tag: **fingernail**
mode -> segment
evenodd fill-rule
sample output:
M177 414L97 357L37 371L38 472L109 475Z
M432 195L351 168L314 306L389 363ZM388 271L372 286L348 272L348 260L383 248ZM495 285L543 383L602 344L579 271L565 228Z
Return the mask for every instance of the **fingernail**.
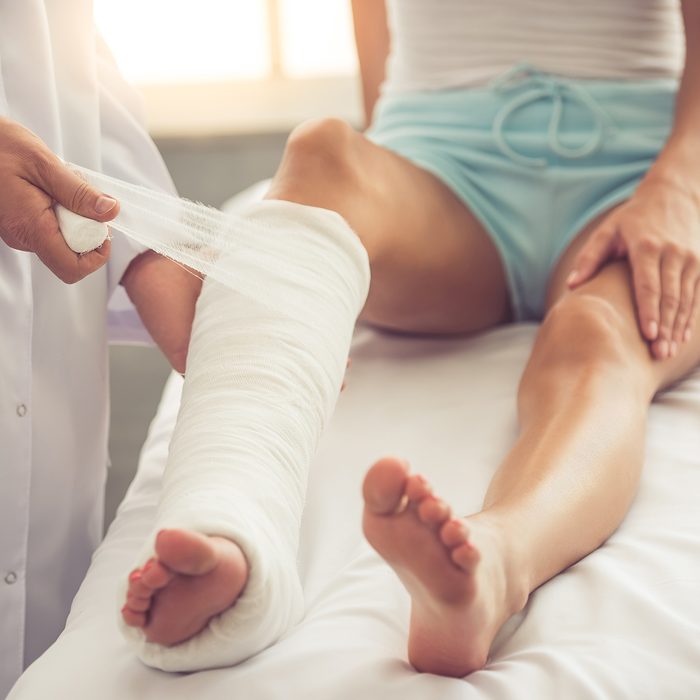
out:
M661 359L665 359L668 356L669 348L668 342L665 340L661 340L657 345L657 350L659 355Z
M684 335L683 339L685 343L689 342L691 337L691 333L690 329L686 329L684 333Z
M142 575L140 570L134 570L136 571L132 571L128 578L129 582L134 582L140 579L141 575Z
M574 269L568 276L566 280L566 284L570 286L574 284L578 277L578 272Z
M655 339L657 337L658 333L658 323L655 321L651 321L648 325L648 332L649 336L651 339Z
M142 572L146 572L147 571L154 565L155 561L156 560L152 558L147 561L142 570Z
M678 345L676 341L672 341L670 347L670 355L671 357L675 357L677 353L678 349Z
M97 199L94 206L95 211L99 214L104 214L108 212L116 205L116 201L114 198L104 195L100 195Z

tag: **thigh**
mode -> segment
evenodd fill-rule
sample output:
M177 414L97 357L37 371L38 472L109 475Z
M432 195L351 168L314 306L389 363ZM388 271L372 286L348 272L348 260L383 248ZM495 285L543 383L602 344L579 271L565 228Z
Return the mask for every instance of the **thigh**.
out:
M509 319L510 310L505 273L496 247L466 205L437 177L396 154L373 143L363 135L335 120L327 120L301 127L291 138L268 196L336 210L349 222L368 250L372 272L372 285L362 319L392 330L423 333L463 333L484 329Z
M598 224L610 212L607 212L589 223L572 242L558 261L551 275L547 298L547 310L569 295L587 295L601 298L609 302L620 314L620 318L627 328L627 349L631 361L638 361L648 369L652 390L657 391L671 384L684 376L700 363L700 333L695 333L689 342L682 344L676 357L662 361L653 358L647 342L640 333L633 291L631 271L627 260L616 261L608 264L591 280L572 292L567 288L566 279L571 271L576 255ZM700 309L695 308L695 325L700 321Z

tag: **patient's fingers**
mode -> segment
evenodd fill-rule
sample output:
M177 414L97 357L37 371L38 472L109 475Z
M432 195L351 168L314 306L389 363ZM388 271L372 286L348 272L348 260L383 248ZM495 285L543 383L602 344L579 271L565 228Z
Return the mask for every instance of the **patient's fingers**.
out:
M660 261L658 253L653 248L639 246L639 248L631 248L629 256L633 274L634 290L640 327L643 335L648 341L653 342L659 338L660 302L661 292L660 269Z
M607 221L593 232L576 256L572 270L567 279L567 285L571 288L576 288L593 277L604 263L614 254L616 246L617 232L613 221Z
M659 342L655 343L659 359L664 359L675 354L676 346L673 339L673 331L681 300L681 277L683 269L683 259L680 255L672 253L666 253L662 259L661 264L661 290L659 336Z
M681 284L681 296L679 308L674 327L673 334L673 340L679 345L683 342L687 342L685 335L696 302L695 293L697 281L697 273L693 265L687 265L684 269Z
M694 324L694 317L691 311L691 314L688 320L686 328L684 332L684 342L688 343L692 335ZM695 282L694 288L694 292L692 308L695 309L696 304L700 301L700 277L698 277Z

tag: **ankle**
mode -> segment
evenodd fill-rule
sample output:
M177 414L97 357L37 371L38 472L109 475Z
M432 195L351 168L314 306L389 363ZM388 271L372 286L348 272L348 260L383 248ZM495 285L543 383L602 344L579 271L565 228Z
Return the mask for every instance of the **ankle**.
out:
M483 512L464 518L474 537L475 543L482 553L482 560L486 563L490 562L495 579L500 582L499 594L506 611L509 615L517 614L525 607L531 590L529 570L522 548L517 545L519 539L496 518Z

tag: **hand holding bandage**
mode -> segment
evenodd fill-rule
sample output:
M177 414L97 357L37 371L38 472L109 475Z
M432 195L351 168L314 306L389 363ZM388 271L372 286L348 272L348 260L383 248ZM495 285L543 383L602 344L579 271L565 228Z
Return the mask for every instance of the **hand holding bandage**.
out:
M35 253L54 274L66 283L74 283L100 268L109 259L110 247L108 241L100 249L80 255L70 249L60 234L59 225L53 206L54 202L67 208L67 218L74 212L95 221L104 231L104 223L114 218L119 210L118 201L103 194L83 180L56 157L41 140L21 125L0 117L0 238L11 248Z

